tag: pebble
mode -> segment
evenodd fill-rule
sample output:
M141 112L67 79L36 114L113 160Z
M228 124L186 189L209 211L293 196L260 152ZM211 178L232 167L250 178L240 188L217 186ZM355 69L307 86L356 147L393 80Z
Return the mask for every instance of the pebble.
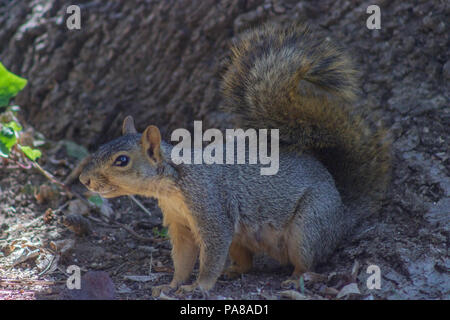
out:
M65 288L60 294L59 298L62 300L115 300L115 286L111 279L107 273L103 271L90 271L81 277L81 284L80 289L71 289Z

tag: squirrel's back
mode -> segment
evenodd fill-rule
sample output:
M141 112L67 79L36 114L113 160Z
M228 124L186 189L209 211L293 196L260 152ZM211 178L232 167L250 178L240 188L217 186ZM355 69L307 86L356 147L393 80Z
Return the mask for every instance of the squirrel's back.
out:
M296 24L285 27L274 24L267 24L262 27L247 32L240 36L233 46L230 63L224 77L222 89L225 101L224 106L226 110L238 116L239 126L257 128L278 128L280 132L280 143L291 149L301 152L311 152L326 166L334 178L345 204L357 211L366 212L376 206L386 189L390 164L389 148L390 144L383 129L371 129L361 116L353 115L350 107L356 96L356 71L343 51L329 41L318 38L311 34L305 26Z

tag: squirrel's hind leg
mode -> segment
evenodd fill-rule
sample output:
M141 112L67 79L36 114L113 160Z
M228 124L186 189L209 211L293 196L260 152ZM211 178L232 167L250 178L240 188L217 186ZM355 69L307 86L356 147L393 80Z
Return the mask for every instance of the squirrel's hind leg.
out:
M294 267L294 270L291 276L286 280L282 282L281 286L285 288L295 286L293 287L298 288L301 275L310 269L312 265L312 255L306 247L305 238L305 232L311 230L305 230L304 217L309 215L307 211L312 209L305 209L305 203L301 203L297 207L297 211L289 226L285 230L285 238L287 250L288 260Z
M304 195L297 205L295 215L286 230L285 236L289 261L295 268L291 277L281 285L296 284L302 274L312 269L317 263L325 260L333 251L346 229L350 225L345 216L339 195L335 189L329 189L336 191L324 195L319 192Z
M281 283L281 287L288 288L294 286L297 290L299 286L299 280L302 275L309 269L309 267L301 253L301 244L299 241L293 242L299 238L296 237L297 239L289 241L288 245L289 259L290 263L294 266L294 270L291 276L286 280Z
M252 268L253 262L253 253L247 248L243 246L239 243L237 241L233 241L230 247L229 252L230 258L232 264L225 270L223 274L226 278L230 279L234 279L238 278L241 274L246 273Z
M303 273L305 273L309 268L309 267L301 253L301 244L297 241L295 244L291 242L288 246L289 258L290 263L294 266L294 270L291 276L286 280L282 282L281 286L286 288L287 287L292 287L293 284L295 288L298 288L299 279Z

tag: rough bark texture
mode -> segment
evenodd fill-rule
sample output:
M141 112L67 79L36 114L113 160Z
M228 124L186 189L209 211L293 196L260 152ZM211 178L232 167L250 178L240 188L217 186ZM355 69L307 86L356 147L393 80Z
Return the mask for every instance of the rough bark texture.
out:
M359 105L367 105L379 114L394 137L394 167L392 189L384 210L365 225L372 225L334 258L338 265L344 261L350 265L355 256L367 263L375 262L383 268L383 297L449 297L448 271L450 267L448 252L450 222L448 216L450 211L449 114L450 71L448 26L450 7L449 1L375 1L381 8L381 30L370 30L366 28L368 2L343 0L293 1L232 0L226 1L201 0L155 1L119 0L111 1L78 1L82 13L81 30L67 30L65 23L67 6L72 3L60 0L0 1L0 61L12 71L30 80L28 86L15 100L24 108L26 120L50 139L70 139L94 149L98 144L119 136L121 121L128 114L135 116L139 131L149 124L158 124L167 139L174 128L190 128L194 120L203 120L206 126L227 127L229 117L219 111L221 100L218 89L229 42L239 31L267 20L309 22L311 28L335 39L349 51L360 68L362 96Z
M220 99L218 91L219 80L230 39L238 32L247 27L269 19L305 21L310 23L313 29L322 30L348 48L361 68L362 80L361 87L374 105L401 117L411 111L416 115L441 108L445 103L444 78L449 76L448 56L445 17L449 9L440 1L423 1L416 5L398 2L382 1L382 30L366 29L366 4L361 1L336 1L324 0L311 2L281 1L274 2L233 0L220 2L212 0L190 1L79 1L82 17L81 30L67 30L66 25L68 1L6 1L0 8L0 57L7 67L30 80L26 90L16 99L26 110L27 119L50 138L68 138L87 145L103 142L118 134L121 120L128 114L135 116L141 129L151 122L161 126L166 133L177 127L191 127L193 119L203 119L207 125L221 126L225 118L218 110Z

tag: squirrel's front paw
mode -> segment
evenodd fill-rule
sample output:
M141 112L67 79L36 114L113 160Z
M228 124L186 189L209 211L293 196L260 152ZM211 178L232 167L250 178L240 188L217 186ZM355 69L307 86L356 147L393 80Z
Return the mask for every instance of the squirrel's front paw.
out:
M154 286L152 289L152 297L158 297L162 294L160 293L168 293L176 288L171 284L167 284L169 285L164 285Z
M177 289L176 294L180 295L183 294L190 293L194 291L198 288L198 285L195 283L194 283L190 285L184 285L180 286L178 290Z
M199 293L200 295L203 299L207 299L209 296L208 292L200 287L197 283L194 283L190 285L184 285L180 286L178 290L174 293L177 295L183 295L190 294Z
M300 283L299 279L295 279L291 278L286 280L281 283L281 287L287 289L293 289L291 288L299 289L300 285Z

